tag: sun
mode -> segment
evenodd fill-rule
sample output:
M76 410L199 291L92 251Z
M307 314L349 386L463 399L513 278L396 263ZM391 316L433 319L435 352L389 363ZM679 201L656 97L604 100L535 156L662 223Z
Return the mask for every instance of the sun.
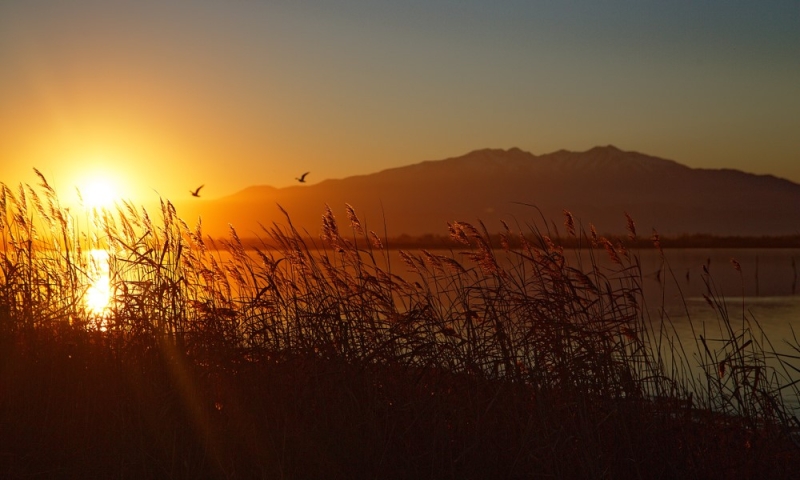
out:
M109 183L98 179L93 179L83 187L81 195L86 206L91 207L110 207L114 200L114 189Z
M113 207L115 202L120 199L120 190L118 185L111 176L95 174L88 176L80 181L76 187L79 201L86 209L96 209L109 208Z

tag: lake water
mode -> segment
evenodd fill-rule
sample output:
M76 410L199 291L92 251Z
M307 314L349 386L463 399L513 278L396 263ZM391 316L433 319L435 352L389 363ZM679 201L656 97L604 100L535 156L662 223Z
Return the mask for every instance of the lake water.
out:
M657 249L645 249L628 252L638 257L641 267L644 299L653 320L667 316L687 348L696 346L697 335L702 333L710 342L719 337L720 313L708 304L704 296L710 290L703 278L708 278L715 297L724 301L728 317L733 325L742 328L744 319L749 320L753 330L763 329L765 343L768 338L777 353L800 356L792 346L799 343L793 339L792 325L800 325L800 287L797 282L800 268L800 248L776 248L770 249L748 248L690 248L686 249L665 249L663 259ZM390 258L393 273L412 281L417 279L401 259L398 250L392 250ZM588 250L565 250L564 254L570 265L577 268L580 261L584 271L591 266ZM457 247L451 250L431 250L431 253L453 257L466 267L475 266L463 254L464 249ZM594 250L593 254L600 269L616 269L604 250ZM503 251L495 251L498 262L512 264ZM408 253L420 255L421 251L409 249ZM800 359L794 362L800 370Z
M738 248L696 249L664 249L664 261L656 249L646 249L628 252L639 257L643 279L642 285L646 300L650 307L663 305L672 316L687 316L687 311L693 317L702 318L713 312L703 296L709 290L703 279L706 270L716 296L724 299L731 310L738 307L740 314L743 300L746 310L756 314L759 321L779 332L787 332L781 327L800 320L800 287L798 277L800 266L800 248L782 248L770 249ZM581 259L585 271L590 264L587 251L565 250L564 254L571 266L576 267ZM594 255L601 270L615 268L604 251L595 250ZM468 266L469 262L457 249L431 251L436 254L451 256ZM404 266L398 254L394 254L393 272L401 275ZM501 251L496 257L502 262L504 258ZM736 260L739 266L738 271L731 260Z
M704 296L708 291L710 285L717 297L724 300L729 316L733 319L745 316L755 318L772 340L780 340L791 335L790 327L800 320L800 293L798 289L798 269L800 262L800 249L673 249L664 252L667 264L662 268L660 257L656 250L644 250L636 253L640 258L644 277L643 288L650 307L663 304L666 311L678 322L682 317L701 322L716 321L717 313L707 302ZM703 280L705 268L711 281L709 285ZM739 271L734 265L733 260L739 264ZM657 276L661 268L660 282Z
M701 346L697 340L699 334L703 334L712 350L721 350L724 346L718 339L727 337L720 333L720 311L710 306L704 296L710 290L703 277L710 279L715 298L724 300L725 310L735 330L750 329L754 342L760 342L767 351L800 357L800 353L796 349L800 335L795 339L792 327L800 321L800 293L798 289L797 269L800 262L800 249L665 249L663 259L656 249L647 249L629 252L639 258L642 274L643 297L652 322L660 322L662 318L668 318L670 326L683 344L690 359L702 358ZM416 279L401 259L398 250L390 253L392 272L412 281ZM572 266L577 267L579 259L586 270L590 265L587 251L565 250L564 255ZM467 267L472 265L457 248L451 251L436 250L431 253L453 257ZM600 269L614 268L605 251L595 249L594 254ZM790 380L800 379L800 358L786 358L798 371L788 371ZM794 406L800 405L800 401L791 393L785 399ZM496 255L500 262L510 262L500 250ZM219 252L220 259L224 261L228 255ZM98 279L107 284L107 277ZM419 254L414 250L408 250L413 254Z
M800 262L800 248L790 249L725 248L721 249L665 249L663 259L656 249L647 249L628 252L639 257L642 274L643 297L653 322L660 322L663 317L669 320L670 329L676 333L695 369L694 376L701 376L700 360L703 356L703 346L697 339L702 333L711 351L722 351L725 346L722 340L729 337L721 332L721 314L719 309L712 308L704 296L711 288L715 298L724 303L724 311L737 334L746 328L751 332L753 341L762 344L764 350L798 358L783 357L797 370L780 368L780 373L787 378L784 383L800 379L800 352L796 348L800 339L800 328L793 331L793 326L800 327L800 292L798 288L798 270ZM564 255L574 268L580 259L585 270L590 264L587 251L565 250ZM595 250L594 255L601 270L614 267L604 251ZM787 390L784 399L800 415L800 399L791 391ZM452 251L436 251L432 253L452 256L466 265L470 263L456 249ZM769 358L766 365L777 366L777 362ZM392 264L403 266L399 256ZM499 262L503 260L502 252L497 254Z
M663 258L657 249L645 249L628 252L639 258L642 275L642 285L644 300L653 322L666 316L686 347L690 356L696 355L697 336L703 334L708 341L710 348L723 346L717 340L723 336L720 332L720 312L709 305L705 297L711 288L714 298L724 302L724 311L737 331L749 327L757 341L764 343L765 348L782 354L800 356L793 346L797 346L792 327L800 324L800 288L798 284L798 270L800 266L800 248L779 248L769 249L747 248L693 248L689 249L665 249ZM580 264L584 273L591 265L588 250L565 250L564 255L571 266L576 267ZM415 275L406 266L395 250L391 257L392 272L409 280L416 280ZM432 250L431 253L453 257L467 267L474 266L463 254L463 249L455 248L451 250ZM593 250L596 263L601 270L615 268L604 250ZM510 266L512 262L503 251L495 251L498 261ZM792 362L800 370L800 359ZM416 254L421 252L409 249L407 253Z
M704 331L707 339L719 338L720 310L711 307L704 296L712 288L716 298L724 301L724 310L734 328L740 330L748 326L754 331L756 338L761 338L759 330L763 330L763 342L771 341L770 349L782 354L800 356L794 348L800 339L800 331L796 331L798 338L794 339L793 326L800 326L800 294L798 290L797 268L800 261L800 249L678 249L664 251L671 273L662 268L661 283L656 279L661 259L655 250L639 251L644 277L643 287L650 309L662 307L685 340L694 342L696 336ZM704 282L704 266L708 273L709 283ZM800 361L792 362L800 368ZM694 332L689 327L690 319ZM733 264L738 263L738 270Z

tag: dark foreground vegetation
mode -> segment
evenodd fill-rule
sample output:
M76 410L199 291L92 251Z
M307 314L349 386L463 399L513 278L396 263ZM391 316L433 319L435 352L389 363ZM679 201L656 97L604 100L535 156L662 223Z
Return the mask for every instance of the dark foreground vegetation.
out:
M346 229L327 211L323 216L323 236L312 245L287 222L265 229L261 248L247 252L234 231L224 245L210 245L198 226L187 226L166 201L156 219L128 204L115 210L70 216L43 178L39 190L25 186L13 191L0 183L0 241L3 247L0 283L0 478L796 478L800 465L796 420L783 399L797 392L788 375L796 370L789 357L775 357L753 318L732 319L708 276L708 302L720 312L715 341L697 334L698 359L686 354L667 318L644 305L637 256L622 243L576 230L568 214L564 228L573 239L582 239L586 255L572 255L535 226L508 228L497 249L491 248L484 230L454 222L449 233L461 256L401 252L402 263L393 262L380 236L364 230L351 208ZM99 248L109 251L109 285L113 300L105 311L90 310L84 301L97 273L87 252ZM630 220L630 242L639 239Z

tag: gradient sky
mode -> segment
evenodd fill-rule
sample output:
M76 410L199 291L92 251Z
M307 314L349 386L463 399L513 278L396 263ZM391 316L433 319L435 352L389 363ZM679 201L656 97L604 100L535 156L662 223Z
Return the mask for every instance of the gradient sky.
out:
M0 180L10 185L36 181L31 168L38 167L61 192L97 174L106 175L119 193L132 198L184 196L202 182L208 197L228 195L250 185L288 186L303 171L310 170L309 182L375 172L386 168L460 155L479 148L520 148L539 155L564 148L578 151L609 144L670 159L693 167L738 169L781 176L800 183L800 1L648 1L256 1L52 1L32 0L0 2Z

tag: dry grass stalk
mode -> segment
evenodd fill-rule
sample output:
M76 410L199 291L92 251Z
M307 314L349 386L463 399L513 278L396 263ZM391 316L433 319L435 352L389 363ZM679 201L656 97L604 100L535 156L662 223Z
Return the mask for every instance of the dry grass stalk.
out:
M796 456L772 456L759 445L783 445L765 435L745 449L742 431L754 439L766 431L786 432L792 425L774 370L767 369L765 348L754 336L754 327L734 328L706 270L707 302L721 314L719 349L701 335L704 376L699 382L678 372L690 370L689 359L651 318L642 303L641 271L635 254L590 230L591 244L605 248L613 266L600 268L590 250L589 265L574 264L548 234L532 231L537 247L520 234L521 249L511 248L507 224L501 253L494 252L486 227L456 221L448 225L453 241L471 248L464 263L431 251L397 253L413 275L395 273L389 260L359 247L386 248L374 231L366 236L352 206L345 206L352 229L364 242L343 240L330 207L322 216L323 248L298 234L287 215L285 224L265 229L264 249L247 251L234 228L220 246L181 220L170 201L161 201L159 221L130 205L92 216L88 232L76 228L39 172L43 194L21 187L16 195L0 184L0 344L31 379L40 380L52 403L26 405L22 398L36 389L22 375L9 378L19 388L0 391L0 423L14 429L21 424L15 412L38 432L69 431L86 435L72 441L83 446L93 431L118 433L111 441L126 445L98 464L108 466L111 476L195 476L213 471L220 476L355 476L417 476L528 477L545 471L556 476L630 476L629 461L637 462L648 474L705 476L723 461L750 473L742 458L772 458L769 474L799 463ZM107 249L113 302L101 316L89 314L83 301L92 269L85 251ZM38 416L41 411L68 411L87 390L106 424L95 423L96 411L79 417L88 430L81 432L68 416ZM719 460L698 458L691 449L720 443ZM61 384L41 367L54 368L73 383ZM574 219L565 210L567 232L574 237ZM0 455L2 472L28 468L8 466ZM726 430L734 421L753 427ZM176 464L167 450L186 456ZM84 358L75 368L64 359ZM632 219L627 215L632 239L636 234Z

